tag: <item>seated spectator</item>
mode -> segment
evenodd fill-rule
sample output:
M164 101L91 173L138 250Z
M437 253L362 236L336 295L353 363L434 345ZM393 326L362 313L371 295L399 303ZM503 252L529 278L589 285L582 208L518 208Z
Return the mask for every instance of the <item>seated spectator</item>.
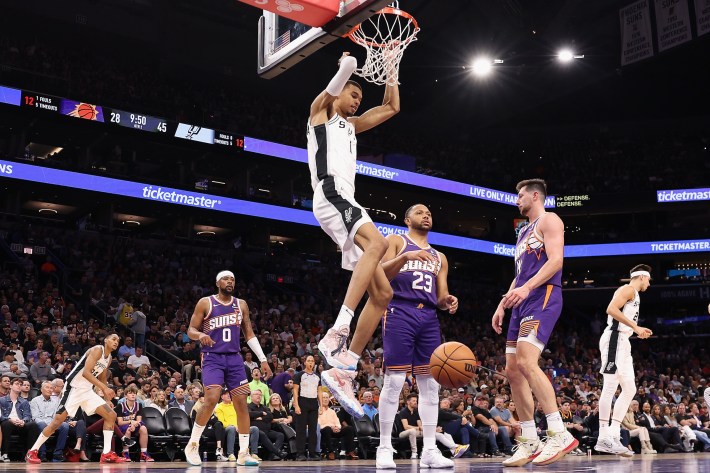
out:
M181 374L186 383L190 383L197 373L196 369L200 364L200 351L191 340L181 345L181 349L177 353L178 358L180 359L181 369Z
M268 405L270 396L270 391L268 385L262 380L262 376L261 372L259 368L256 368L251 371L252 379L249 383L250 391L260 390L262 394L262 401L264 405Z
M458 441L460 445L456 447L452 453L457 457L462 455L471 448L472 450L472 455L477 458L485 457L486 449L487 436L480 435L480 433L473 425L475 419L472 415L472 411L464 408L463 414L459 414L457 410L452 408L451 401L447 398L442 398L439 404L438 428L441 428L443 433L449 434L454 441ZM457 404L462 402L460 399L455 401Z
M31 402L30 393L32 386L30 381L26 379L23 379L21 391L21 397L29 402L30 400Z
M115 366L112 366L113 385L120 386L124 385L125 376L128 374L135 376L135 371L127 366L126 359L119 356Z
M411 455L411 459L416 459L418 450L417 439L423 436L422 431L422 424L418 412L418 395L415 393L411 393L407 395L405 407L399 412L403 427L403 431L399 433L399 438L408 438L410 443Z
M658 453L653 448L650 442L649 432L645 427L639 426L636 422L635 416L631 406L631 404L621 424L624 428L628 430L631 438L638 437L641 445L641 454L653 454ZM638 402L636 400L637 405L638 407Z
M519 422L514 419L510 410L505 407L505 399L501 396L496 396L494 400L494 407L490 409L490 413L494 420L498 425L500 430L504 432L507 430L509 437L515 437L515 433L521 430ZM500 434L504 435L505 433Z
M144 365L150 366L150 361L148 357L143 354L143 349L140 347L135 347L135 354L130 356L127 360L127 366L133 370L137 370L139 366Z
M39 430L44 429L53 419L59 404L59 399L53 399L51 395L52 391L52 386L50 381L44 381L41 386L41 395L34 398L30 403L32 418L36 423ZM66 444L69 432L69 424L65 421L57 430L57 438L52 458L52 460L60 462L64 461L64 456L63 452ZM46 455L46 444L43 444L39 450L40 459L44 462L47 460Z
M135 348L133 345L132 337L128 336L124 340L124 344L119 348L117 354L119 358L125 358L127 359L131 356L135 354Z
M295 372L293 368L289 368L285 371L277 374L272 378L270 386L271 386L272 396L277 393L285 406L290 404L293 388L293 376Z
M236 457L234 453L238 425L237 422L237 415L229 391L225 388L222 392L221 402L215 408L214 415L218 421L219 426L213 424L215 431L215 436L217 444L216 451L217 461L236 461ZM253 437L258 444L258 428L254 426L250 426L250 445ZM221 448L224 444L225 448Z
M362 402L364 414L374 421L374 417L378 412L378 410L374 404L374 399L372 391L365 391L362 396Z
M357 461L358 457L355 448L355 432L354 428L341 422L337 415L330 407L330 394L324 391L321 395L321 405L319 410L318 421L321 431L321 451L327 454L327 459L332 460L336 459L336 453L334 450L332 440L334 438L341 438L343 442L342 446L346 453L346 458Z
M251 425L256 426L259 430L259 439L258 444L265 448L271 455L271 460L283 460L287 455L281 450L283 446L285 435L280 431L272 430L272 425L273 415L270 409L265 406L262 402L262 391L258 389L254 389L251 393L251 401L248 405Z
M64 351L68 352L70 356L81 357L84 351L84 347L78 340L75 332L70 332L65 340L63 345Z
M185 395L184 389L181 385L177 385L175 389L174 395L174 399L169 402L169 408L177 407L182 410L190 416L192 409L194 405L194 401L187 399Z
M489 447L493 456L504 457L508 452L512 452L512 445L507 430L502 436L497 424L493 419L488 408L488 398L484 393L478 393L475 398L475 404L472 413L477 422L477 428L481 434L488 436ZM502 441L506 453L500 452L497 443L497 438Z
M4 355L3 360L0 364L0 374L10 374L14 377L17 377L18 372L26 377L30 376L29 375L29 370L24 363L20 365L15 358L16 351L7 350ZM14 370L12 367L13 363L16 367Z
M636 412L636 423L641 426L647 428L653 448L658 451L666 453L677 451L683 451L682 446L682 441L680 435L680 431L676 428L670 427L665 425L665 421L660 418L660 406L655 405L653 411L649 402L645 402L642 408L642 412Z
M20 397L22 383L21 379L17 378L11 381L10 391L8 395L0 398L0 430L2 433L2 441L0 449L0 461L7 461L8 445L9 440L12 435L17 434L24 438L26 451L30 449L39 435L40 431L37 425L32 419L32 415L30 403Z
M158 410L163 416L169 407L167 399L164 391L154 387L151 387L151 398L145 401L145 407L152 407ZM193 406L193 410L195 409Z
M563 422L566 428L577 440L581 442L582 438L585 434L585 429L582 423L582 419L574 414L571 408L571 401L564 401L561 406L560 413ZM576 448L570 453L574 455L581 455L584 453L578 448Z
M125 391L125 400L119 403L114 409L117 415L116 422L120 431L123 433L126 438L133 438L138 437L138 441L140 446L140 462L153 462L154 460L147 451L148 441L148 434L146 426L142 422L143 413L142 407L137 400L137 388L134 386L129 386ZM128 446L124 443L123 453L124 457L130 461Z
M244 354L244 359L245 371L248 375L249 381L253 380L251 374L253 370L259 368L259 364L253 360L253 355L251 351L247 351ZM272 372L276 373L276 366L272 366Z
M37 361L30 367L30 374L36 387L40 387L42 382L53 379L55 373L47 352L42 351L38 355Z
M0 378L0 397L4 397L8 395L10 391L11 385L11 377L8 375L2 375Z
M31 365L35 363L39 357L40 354L45 352L44 345L44 341L42 338L38 338L35 343L35 348L27 353L26 362L27 364Z

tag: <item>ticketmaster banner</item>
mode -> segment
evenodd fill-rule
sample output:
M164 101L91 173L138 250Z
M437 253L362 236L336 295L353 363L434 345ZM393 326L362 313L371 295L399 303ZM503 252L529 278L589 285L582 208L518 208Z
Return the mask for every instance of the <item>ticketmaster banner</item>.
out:
M357 174L386 180L403 184L421 187L436 191L440 191L510 205L516 205L517 195L510 193L459 182L365 162L358 161L356 169ZM280 144L248 137L244 137L245 150L251 152L308 164L307 152L305 149ZM555 196L548 196L545 203L546 208L555 208Z
M314 226L319 225L310 211L296 209L240 200L147 184L78 173L26 164L0 160L0 178L4 178L53 185L178 205ZM710 252L710 240L685 240L678 241L643 242L589 245L569 245L565 247L565 257L582 257L691 252ZM429 240L432 245L510 257L514 256L514 246L506 244L434 232L430 232ZM405 227L376 223L377 228L384 235L406 233Z
M657 200L659 203L678 202L701 201L710 200L710 188L700 188L696 189L687 189L665 190L657 190Z

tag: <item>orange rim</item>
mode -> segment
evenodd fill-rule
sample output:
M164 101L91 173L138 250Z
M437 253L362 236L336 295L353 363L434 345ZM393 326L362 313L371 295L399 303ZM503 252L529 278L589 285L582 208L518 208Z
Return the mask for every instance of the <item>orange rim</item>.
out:
M419 29L418 23L414 17L405 11L391 7L386 7L376 13L377 14L391 14L403 17L411 21L416 33ZM363 46L368 46L381 48L386 46L386 43L379 43L367 41L362 41L354 36L354 33L360 29L362 23L357 25L342 37L349 37L354 42ZM395 41L401 41L400 39Z

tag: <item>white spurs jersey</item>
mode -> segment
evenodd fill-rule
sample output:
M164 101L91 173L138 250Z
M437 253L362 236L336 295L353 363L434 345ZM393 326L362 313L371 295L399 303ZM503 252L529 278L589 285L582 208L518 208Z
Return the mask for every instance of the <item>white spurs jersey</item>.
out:
M635 290L634 299L626 302L621 311L629 319L636 323L638 322L639 315L640 297L638 291ZM616 331L625 336L630 337L634 333L631 327L618 321L609 315L608 316L606 330ZM621 290L624 286L620 287L617 291Z
M74 388L91 389L95 386L83 376L83 372L87 359L88 354L92 349L86 351L74 368L67 377L66 383ZM92 373L96 378L107 369L109 365L111 357L110 353L104 353L104 345L97 345L93 348L99 347L101 349L102 355L97 361L95 366L92 369Z
M307 139L308 161L313 189L315 190L319 182L330 176L337 178L340 184L345 186L345 191L354 197L357 151L357 140L354 125L345 118L336 114L325 123L320 125L311 126L309 119L307 129Z

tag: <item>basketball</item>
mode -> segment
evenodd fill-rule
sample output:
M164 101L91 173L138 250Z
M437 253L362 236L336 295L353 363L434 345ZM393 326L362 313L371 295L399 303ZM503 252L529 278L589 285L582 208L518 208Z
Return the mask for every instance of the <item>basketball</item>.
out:
M81 103L77 109L77 113L78 117L89 120L94 120L96 116L96 110L92 104Z
M473 352L464 344L457 342L447 342L439 346L433 353L430 359L430 368L432 376L436 379L439 384L447 388L456 389L464 386L470 382L474 374L474 370L477 364L477 360Z

